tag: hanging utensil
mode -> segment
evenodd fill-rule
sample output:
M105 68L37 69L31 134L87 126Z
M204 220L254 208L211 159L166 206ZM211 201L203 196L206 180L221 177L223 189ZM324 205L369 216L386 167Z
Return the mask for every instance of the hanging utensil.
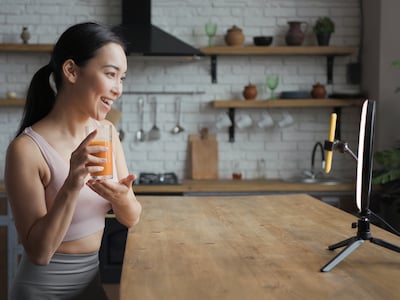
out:
M177 123L171 131L171 133L175 134L179 134L179 133L184 131L184 128L180 125L181 113L181 99L180 97L176 97L175 106L177 117Z
M151 98L151 104L153 108L153 116L154 120L153 121L153 125L148 134L148 140L156 140L160 139L161 133L160 135L160 130L156 124L157 122L157 100L155 96L154 96L152 97Z
M146 135L144 129L143 131L143 126L144 108L144 101L142 97L140 97L138 101L139 119L140 124L140 128L136 133L136 140L141 142L145 141Z

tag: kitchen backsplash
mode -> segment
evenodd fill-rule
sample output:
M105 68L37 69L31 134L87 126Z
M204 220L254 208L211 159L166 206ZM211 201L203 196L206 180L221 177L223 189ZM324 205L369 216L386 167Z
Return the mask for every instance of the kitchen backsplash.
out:
M310 169L312 148L317 141L323 142L327 137L331 108L275 108L267 110L276 124L287 111L293 118L295 123L287 127L258 128L254 126L247 129L236 129L235 143L229 143L227 129L216 130L214 125L219 115L227 110L210 107L210 101L217 99L242 99L243 88L250 82L258 87L258 99L268 98L264 85L266 74L278 72L281 81L276 91L291 90L311 90L316 81L326 84L326 57L277 56L219 56L218 61L218 83L211 84L209 56L196 61L173 58L148 58L128 57L129 69L124 89L127 93L114 105L123 111L121 120L117 127L125 132L123 142L129 167L132 172L177 172L179 179L188 175L188 134L198 132L203 127L209 127L211 132L217 135L219 150L219 178L230 178L235 162L239 162L244 178L276 178L289 177ZM196 47L202 47L208 44L203 25L210 19L219 24L214 44L224 45L223 35L233 24L241 27L246 37L245 44L252 44L252 37L258 35L274 35L273 45L285 45L284 36L288 28L287 20L300 20L309 22L310 26L306 34L304 45L317 45L311 27L317 17L327 15L333 18L336 24L336 30L331 41L331 45L359 47L359 0L325 1L306 0L190 1L152 0L152 22L156 25ZM73 23L92 20L107 24L117 25L120 21L120 0L52 1L37 0L33 2L2 0L0 15L0 43L20 42L19 35L23 26L27 26L31 34L30 43L54 43L58 35ZM18 97L23 97L33 73L42 65L48 63L49 55L41 53L4 53L0 54L0 98L5 98L6 92L15 91ZM158 104L157 124L161 131L161 139L157 141L135 142L135 132L139 129L138 98L142 95L145 99L144 130L149 131L153 124L152 109L147 95L138 92L156 92ZM4 170L4 159L7 146L14 134L22 113L22 108L0 107L0 170ZM359 108L343 108L341 135L354 151L357 147ZM336 57L334 68L334 85L327 85L328 92L358 87L346 85L346 65L357 57ZM335 153L332 172L333 176L354 176L355 164L349 156ZM178 95L182 100L182 111L181 124L186 130L176 136L170 132L177 121L175 110L175 99ZM260 119L264 111L260 109L238 109L237 114L249 114L254 121Z

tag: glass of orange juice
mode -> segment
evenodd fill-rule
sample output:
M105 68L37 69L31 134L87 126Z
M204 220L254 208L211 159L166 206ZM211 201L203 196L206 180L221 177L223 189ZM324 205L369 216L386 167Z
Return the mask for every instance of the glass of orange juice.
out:
M92 125L86 126L86 134L88 134L97 128L97 133L88 146L106 146L108 151L103 151L95 153L92 153L92 155L105 159L106 161L101 163L95 164L88 164L88 166L94 166L92 165L101 166L104 168L102 171L95 172L90 174L93 179L113 178L113 160L112 153L113 155L112 146L112 126L109 124L104 125Z

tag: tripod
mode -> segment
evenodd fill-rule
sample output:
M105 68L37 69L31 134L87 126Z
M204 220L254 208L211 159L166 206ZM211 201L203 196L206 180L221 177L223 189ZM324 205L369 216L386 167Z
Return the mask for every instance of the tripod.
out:
M367 211L362 214L357 223L352 223L352 228L358 228L357 235L332 245L327 248L330 250L334 250L338 248L345 247L345 248L323 267L321 268L321 272L328 272L360 246L367 240L373 243L391 250L398 252L400 252L400 247L378 238L373 238L370 231L370 223L369 216L371 212Z
M341 252L337 254L334 258L321 268L320 272L327 272L334 268L338 264L360 246L367 240L373 243L391 250L398 252L400 252L400 247L378 238L373 238L371 234L370 227L370 211L367 204L367 208L364 208L361 210L360 217L357 223L352 223L352 228L357 228L357 235L344 240L332 245L328 246L328 250L334 250L338 248L345 247ZM325 141L324 148L331 151L334 150L338 150L343 153L349 153L357 161L357 156L352 152L347 143L337 140L333 142ZM365 193L363 196L367 198L362 202L369 203L369 193Z

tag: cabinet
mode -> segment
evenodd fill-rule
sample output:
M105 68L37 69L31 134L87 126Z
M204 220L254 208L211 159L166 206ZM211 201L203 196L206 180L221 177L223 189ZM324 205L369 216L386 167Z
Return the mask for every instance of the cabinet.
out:
M7 299L7 295L11 282L14 277L23 250L21 245L18 240L16 229L12 217L11 211L3 183L0 181L0 299Z
M242 47L222 46L215 47L205 47L200 49L204 54L211 57L211 75L212 83L217 83L217 57L222 55L227 56L252 56L256 55L271 56L325 56L327 60L327 83L331 84L333 80L333 70L334 58L337 56L348 56L355 53L356 49L352 47L326 46L246 46Z
M8 252L7 231L8 226L7 207L7 201L5 193L0 193L0 299L7 299L8 284L7 271L8 268L7 263Z

